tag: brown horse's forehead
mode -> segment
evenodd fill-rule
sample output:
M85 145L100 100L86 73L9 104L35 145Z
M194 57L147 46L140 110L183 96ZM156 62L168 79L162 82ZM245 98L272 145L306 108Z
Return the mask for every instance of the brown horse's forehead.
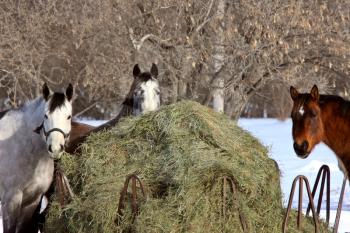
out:
M300 94L298 98L299 99L294 100L294 102L292 110L292 116L302 115L306 112L305 111L312 109L317 109L318 105L318 103L312 100L312 98L310 94Z
M308 106L307 105L309 101L308 98L305 94L300 94L298 98L295 101L294 99L293 107L292 111L295 112L293 111L297 111L302 107Z
M311 99L304 104L310 109L314 109L318 107L319 106L317 102L313 101Z

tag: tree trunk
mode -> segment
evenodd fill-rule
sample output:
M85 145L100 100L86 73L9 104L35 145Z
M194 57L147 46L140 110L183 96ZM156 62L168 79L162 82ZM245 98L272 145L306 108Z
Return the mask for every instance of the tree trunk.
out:
M219 112L224 112L224 102L225 104L224 97L224 82L223 78L218 78L215 84L213 92L213 107L214 111Z
M225 49L223 45L225 40L224 35L224 28L225 4L225 0L219 0L217 10L218 24L218 28L216 42L214 60L214 73L217 74L221 70L224 65L225 53ZM216 77L213 83L213 107L214 111L219 112L224 112L225 95L224 86L225 88L224 76L222 72L218 77Z
M238 120L238 119L240 115L247 103L247 99L242 97L238 92L233 93L231 96L227 101L227 105L226 114L234 120Z
M187 95L187 82L184 80L180 78L178 82L178 94L177 99L179 100L186 99Z

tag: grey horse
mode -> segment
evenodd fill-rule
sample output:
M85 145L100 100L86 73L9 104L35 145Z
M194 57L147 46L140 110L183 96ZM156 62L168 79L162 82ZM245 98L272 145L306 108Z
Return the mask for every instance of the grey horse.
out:
M71 128L72 102L73 88L71 84L67 87L65 93L51 92L45 83L43 89L43 96L31 101L17 109L9 110L1 114L0 123L0 195L2 207L4 233L38 233L38 227L36 222L33 217L43 194L47 191L52 181L54 169L54 160L60 156L64 149L65 143L68 139Z

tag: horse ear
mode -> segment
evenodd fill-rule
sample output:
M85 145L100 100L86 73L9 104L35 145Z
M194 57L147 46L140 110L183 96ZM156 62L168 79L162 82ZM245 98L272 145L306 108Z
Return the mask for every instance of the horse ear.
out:
M135 64L134 68L133 69L133 75L134 77L138 77L140 75L141 71L138 64Z
M294 100L296 100L299 94L299 93L295 87L294 86L290 86L290 90L291 98Z
M51 92L46 83L45 82L42 88L42 93L45 100L47 101L50 95L50 91Z
M156 64L152 63L152 66L150 72L154 77L157 77L158 75L158 68Z
M66 96L69 102L70 100L71 102L73 95L73 87L71 83L70 83L67 88L66 91Z
M312 88L310 93L313 99L313 100L318 101L319 99L319 91L317 86L315 84Z

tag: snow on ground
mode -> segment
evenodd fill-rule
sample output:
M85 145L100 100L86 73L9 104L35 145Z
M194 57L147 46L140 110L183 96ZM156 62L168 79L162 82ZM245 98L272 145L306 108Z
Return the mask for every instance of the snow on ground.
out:
M307 176L312 187L319 169L323 164L327 164L330 168L331 172L331 214L330 218L331 226L333 226L338 202L343 179L343 173L339 170L337 160L333 152L328 147L323 144L317 146L307 159L301 159L296 156L293 149L293 142L291 132L292 122L289 120L283 122L275 119L240 119L238 123L242 128L248 131L260 140L262 144L263 144L269 148L271 158L277 161L278 164L281 171L281 186L284 197L284 204L286 207L292 183L295 177L301 174ZM350 232L350 197L349 182L346 187L346 190L339 228L339 233ZM81 122L96 126L97 126L105 122L104 121L92 120L81 120ZM322 204L321 217L325 218L325 203ZM307 197L304 196L303 208L306 208L307 202ZM294 198L293 206L296 207L297 199L297 192ZM0 221L0 233L2 233L2 221Z

